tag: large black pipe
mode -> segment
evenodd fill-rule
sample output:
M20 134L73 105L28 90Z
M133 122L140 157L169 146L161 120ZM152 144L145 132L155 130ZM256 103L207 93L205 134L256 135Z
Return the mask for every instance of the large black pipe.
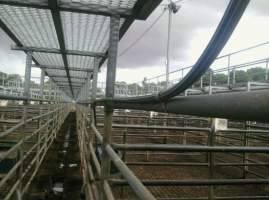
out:
M140 103L118 102L113 102L113 108L122 109L132 109L172 113L179 114L192 115L204 117L212 117L234 119L242 120L265 121L269 121L269 90L264 90L262 91L238 92L221 94L189 96L172 98L166 102L160 103ZM104 102L100 102L96 105L103 105Z
M150 95L134 97L123 98L119 98L113 99L113 101L122 102L131 102L142 103L166 101L171 98L178 95L188 88L204 74L217 57L229 39L238 23L246 8L250 0L231 0L214 34L211 39L206 48L195 64L187 75L183 79L183 80L167 90L159 93L155 95Z

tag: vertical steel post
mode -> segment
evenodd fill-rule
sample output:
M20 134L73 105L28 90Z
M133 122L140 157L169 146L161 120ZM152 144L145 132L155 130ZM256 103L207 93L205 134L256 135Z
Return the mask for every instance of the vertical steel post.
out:
M170 5L168 5L168 12L169 10L168 17L168 30L167 41L166 58L166 90L169 86L169 75L170 59L170 38L171 32L172 16L172 9Z
M245 179L247 177L248 169L248 154L244 152L243 155L243 162L244 166L243 171L243 178ZM248 136L249 138L249 133L245 132L243 135L243 146L246 147L249 145ZM248 130L250 129L250 123L251 122L247 121L245 123L245 129Z
M265 75L265 80L268 81L268 64L269 60L267 58L266 62L266 66Z
M20 164L18 168L17 169L17 178L19 182L17 189L17 193L19 194L18 197L19 195L22 200L22 195L21 197L23 182L22 184L23 178L23 169L24 171L23 164L24 166L23 161L24 163L23 158L23 146L24 142L23 140L22 144L17 151L17 162L20 162Z
M26 97L27 100L24 101L24 105L23 118L24 122L27 118L27 106L29 105L30 91L31 72L32 58L32 52L27 52L26 55L26 65L25 69L24 84L24 89L23 93L24 97Z
M111 104L110 100L112 100L114 96L114 88L116 76L116 67L118 47L119 35L120 20L120 16L118 15L114 15L110 17L110 36L109 40L108 59L107 69L106 84L106 91L105 96L107 100L105 106L104 105L105 110L104 127L104 132L102 148L101 171L101 182L103 191L101 193L101 200L105 200L105 190L104 192L105 180L109 179L110 173L110 167L111 161L105 149L106 145L111 143L112 126L112 122L113 108Z
M213 71L208 72L210 73L209 78L209 95L213 94L212 93L212 81L213 75Z
M43 115L42 114L43 105L42 107L43 101L44 87L45 71L43 70L41 70L40 85L40 99L41 99L39 103L40 104L39 107L39 115ZM41 140L40 142L41 136L40 130L37 134L37 155L36 166L36 170L37 172L40 162L39 164L40 160L40 150L41 146L40 148ZM40 118L38 122L39 122L38 127L40 129L42 125L42 119Z
M213 146L214 144L214 136L216 131L215 122L216 119L214 118L212 119L211 120L211 130L208 136L208 146ZM210 179L213 179L214 177L214 153L212 152L208 152L208 157L209 171L209 175ZM214 200L214 186L209 186L209 200Z
M227 74L228 72L227 79L227 85L230 86L230 55L231 57L230 53L227 58L228 60L228 66L227 67L228 71Z
M183 130L183 135L182 144L185 145L187 144L187 132ZM187 126L186 125L186 121L184 116L183 118L183 127Z
M235 74L236 72L234 68L233 71L233 84L237 83L236 82L235 77L236 79Z
M94 58L94 62L93 77L92 83L91 98L91 102L93 103L95 101L97 93L97 86L98 76L99 64L99 60L98 58Z

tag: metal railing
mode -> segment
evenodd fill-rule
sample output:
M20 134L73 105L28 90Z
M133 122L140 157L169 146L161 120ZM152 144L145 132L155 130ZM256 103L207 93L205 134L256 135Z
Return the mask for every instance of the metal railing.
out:
M157 199L147 187L166 187L201 186L209 188L208 197L200 197L196 199L244 199L244 196L216 196L214 187L228 185L232 186L257 185L268 185L269 181L267 175L261 175L260 167L268 167L269 163L259 161L248 154L261 154L268 155L269 149L267 145L261 146L269 133L268 129L259 129L257 124L255 129L251 128L254 124L249 122L245 128L229 128L225 130L216 129L214 125L214 119L197 118L182 116L176 116L152 117L143 115L121 114L116 114L112 119L132 124L112 124L113 132L113 141L118 141L104 146L103 135L98 129L106 126L98 122L105 120L103 114L94 115L95 111L89 115L90 110L86 107L82 106L77 106L77 126L80 139L81 159L84 161L83 168L85 182L88 184L87 191L92 199L98 199L100 193L104 192L106 199L117 199L112 188L130 186L135 195L140 199ZM190 166L197 167L206 167L209 171L209 177L206 179L177 180L171 179L159 180L155 179L149 180L138 179L134 173L130 170L129 166L167 166L186 167ZM200 156L205 155L204 163L195 161L191 162L177 161L170 162L152 161L127 161L126 156L136 155L145 156L153 155L158 155L160 160L164 156L173 156L173 154L178 155ZM102 147L105 151L100 154L106 153L109 159L121 174L121 179L109 177L105 179L102 175L102 168L104 167L97 149ZM242 171L243 178L216 178L214 174L216 173L218 167L233 167ZM167 139L177 137L183 143L167 144L151 144L146 141ZM264 199L269 198L269 195L252 195L248 199ZM234 156L241 161L235 160L231 161L227 160L227 156L233 157ZM169 120L177 122L174 126L167 124ZM139 121L137 123L145 122L144 125L133 124L135 119ZM241 141L240 145L235 145L230 141ZM260 142L255 145L248 142L257 140ZM138 138L144 141L141 143L134 143ZM255 177L253 178L246 177L247 173ZM133 143L127 143L127 137ZM176 199L195 199L197 198L181 198ZM188 143L190 139L193 140L193 144ZM191 124L196 122L196 127ZM256 169L249 169L256 166ZM123 140L123 144L118 142ZM230 142L226 144L226 140ZM104 185L101 181L105 181Z
M15 161L12 166L1 178L0 183L1 199L7 200L11 198L15 195L17 199L21 199L28 189L38 170L47 152L57 135L57 133L69 112L70 108L69 104L56 104L52 105L41 105L37 110L40 114L24 120L8 129L0 133L0 138L2 143L7 143L10 141L16 142L10 148L0 153L0 163L9 158ZM30 126L34 128L33 132L29 132L26 128Z

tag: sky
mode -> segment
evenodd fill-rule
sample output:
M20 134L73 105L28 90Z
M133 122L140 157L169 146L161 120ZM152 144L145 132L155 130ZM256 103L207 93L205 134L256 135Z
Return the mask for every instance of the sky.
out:
M170 61L170 71L193 65L209 41L217 26L223 14L228 3L228 0L185 0L181 5L180 11L173 15L172 21L171 38ZM168 12L165 12L159 20L147 34L132 48L123 55L118 58L116 80L130 83L142 81L144 77L151 77L165 73L166 50L168 19ZM220 54L221 55L235 51L260 43L269 41L269 0L252 0L232 36ZM9 73L13 73L24 74L25 60L25 54L21 52L11 51L10 48L12 42L0 29L0 70ZM143 33L163 11L167 0L163 0L161 4L146 21L137 21L132 25L119 44L119 54L125 49ZM234 56L231 60L232 64L268 57L269 45L263 47L237 56ZM103 66L99 74L99 81L105 81L106 73L106 66ZM215 63L215 68L225 67L227 60L222 60ZM39 69L32 69L32 77L39 77L40 73Z

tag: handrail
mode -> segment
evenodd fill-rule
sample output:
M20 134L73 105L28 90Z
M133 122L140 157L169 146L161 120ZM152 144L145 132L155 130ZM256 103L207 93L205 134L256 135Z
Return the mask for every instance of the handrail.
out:
M112 145L107 144L105 148L105 149L107 152L112 161L128 182L132 188L135 192L138 197L143 200L156 200L156 199L147 189L141 182L127 166L120 158L111 146ZM93 123L92 122L91 126L96 136L101 144L103 141L103 137L99 131L97 129Z
M8 180L20 169L21 172L13 185L7 189L6 194L4 197L4 200L10 199L11 197L21 184L23 179L25 179L32 168L35 167L29 178L22 187L20 193L22 197L30 185L36 174L39 167L40 167L41 163L45 156L47 151L51 145L56 136L55 131L58 131L60 127L59 125L61 124L67 115L68 112L62 112L68 108L68 106L60 106L60 107L46 113L34 117L24 121L20 123L20 126L16 126L8 130L8 133L26 123L37 120L43 117L50 116L48 115L54 114L52 117L47 119L44 124L39 124L39 127L31 133L20 140L16 144L3 154L1 154L0 158L0 162L8 156L15 151L19 151L19 159L5 175L0 181L0 189L4 185L6 185ZM23 144L28 141L33 137L40 133L44 128L46 132L38 137L38 142L33 144L30 148L27 148L24 152ZM33 158L25 165L25 160L34 152L36 152ZM52 123L52 127L48 125ZM22 167L22 163L26 168ZM48 129L45 128L49 127Z
M58 111L58 110L62 109L61 106L60 108L56 108L55 110L48 112L38 116L33 117L24 121L22 121L9 129L1 133L0 134L0 138L6 136L19 128L24 125L28 123L39 119L46 116Z

